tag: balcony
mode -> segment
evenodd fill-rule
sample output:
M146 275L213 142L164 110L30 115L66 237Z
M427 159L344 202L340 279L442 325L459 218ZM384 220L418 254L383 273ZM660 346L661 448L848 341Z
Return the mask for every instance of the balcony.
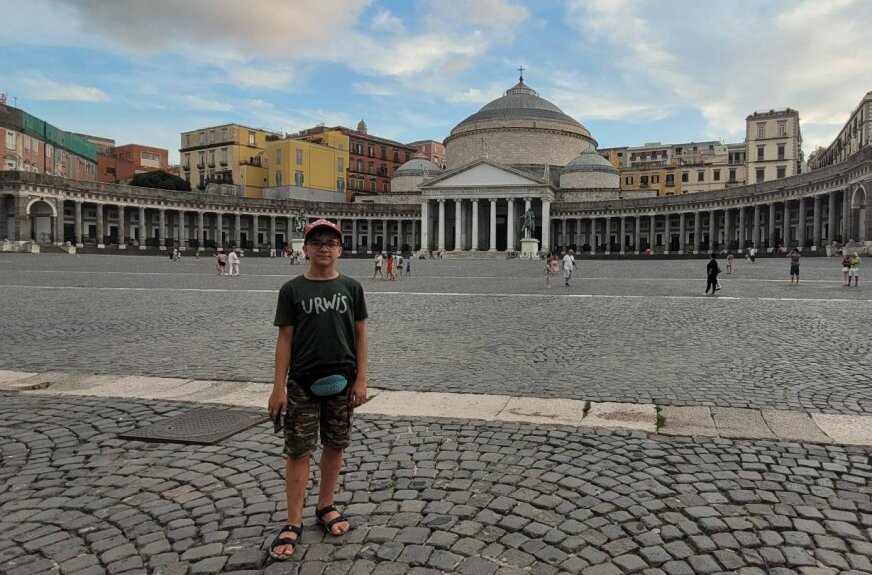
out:
M205 163L203 162L198 162L197 164L197 168L200 169L204 169L205 167Z
M228 163L226 160L223 160L219 162L220 166L225 167L229 164Z

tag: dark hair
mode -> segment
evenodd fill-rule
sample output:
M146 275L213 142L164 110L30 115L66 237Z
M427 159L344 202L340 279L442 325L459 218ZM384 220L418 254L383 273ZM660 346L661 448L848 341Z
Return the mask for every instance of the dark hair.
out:
M711 255L711 259L716 259L717 256L716 253L712 252Z

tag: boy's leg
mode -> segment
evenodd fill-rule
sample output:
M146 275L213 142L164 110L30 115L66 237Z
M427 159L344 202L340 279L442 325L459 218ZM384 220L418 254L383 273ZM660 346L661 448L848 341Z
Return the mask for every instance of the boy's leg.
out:
M320 481L318 502L316 508L320 510L333 504L339 476L341 469L344 449L350 445L351 425L353 411L348 402L348 391L322 402L321 406L320 429L322 440L322 454L320 464ZM342 535L350 529L349 522L344 521L334 524L330 529L333 535ZM328 524L339 516L339 511L328 513L320 519L323 523Z
M320 464L320 479L319 494L317 508L321 509L334 504L334 497L342 464L343 454L343 450L325 445L324 444ZM334 535L340 535L345 533L350 529L350 525L343 521L332 526L332 531ZM340 514L334 511L324 516L323 520L328 523Z

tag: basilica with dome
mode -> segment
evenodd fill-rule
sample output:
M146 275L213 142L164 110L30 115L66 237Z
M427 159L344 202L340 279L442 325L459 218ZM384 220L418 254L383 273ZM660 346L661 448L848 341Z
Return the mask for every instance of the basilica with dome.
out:
M396 170L391 186L398 202L421 201L421 245L438 250L463 251L516 251L520 249L522 218L528 210L533 210L535 226L533 236L541 240L541 250L549 250L552 208L563 203L626 198L629 193L620 191L619 171L596 152L597 142L585 127L525 84L522 76L517 84L454 127L446 139L446 169L416 156ZM649 190L629 194L643 198L654 194Z

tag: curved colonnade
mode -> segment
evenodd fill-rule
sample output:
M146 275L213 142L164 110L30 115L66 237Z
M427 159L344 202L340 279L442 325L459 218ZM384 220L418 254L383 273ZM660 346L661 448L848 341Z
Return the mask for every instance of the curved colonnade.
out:
M412 250L445 248L445 202L418 201L407 204L351 203L331 204L294 200L255 199L92 183L26 172L1 172L0 177L0 238L43 243L128 247L195 248L234 246L257 250L279 247L290 240L293 216L302 209L311 219L322 217L341 223L347 250L399 249ZM539 235L542 251L571 248L598 253L636 253L649 247L665 253L734 250L752 246L771 250L778 246L818 249L833 242L872 242L872 213L865 207L872 188L872 148L866 148L844 162L801 175L765 183L678 196L602 201L562 202L558 191L552 202L543 198ZM489 225L480 225L483 241L455 243L462 250L510 248L521 240L516 225L500 227L507 237L496 240L495 209L491 209ZM517 198L489 197L490 207L510 199L512 209ZM522 204L511 210L510 222L527 206Z

